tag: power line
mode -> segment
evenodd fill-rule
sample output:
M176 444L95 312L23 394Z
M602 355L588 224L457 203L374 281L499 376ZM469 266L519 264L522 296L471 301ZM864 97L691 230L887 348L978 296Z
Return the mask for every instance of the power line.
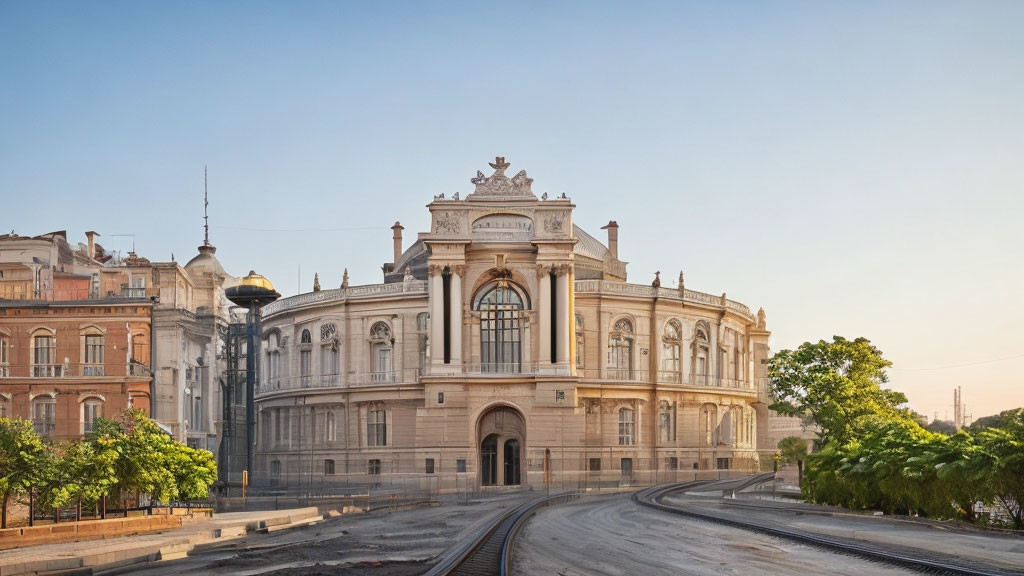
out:
M916 368L892 368L892 370L901 371L922 371L948 369L964 367L987 364L1009 360L1020 358L1024 358L1024 354L1012 356L975 362L943 366Z
M287 233L294 232L300 233L323 232L355 231L376 230L385 230L390 228L380 226L364 227L321 228L261 228L228 226L211 226L215 228L241 231Z

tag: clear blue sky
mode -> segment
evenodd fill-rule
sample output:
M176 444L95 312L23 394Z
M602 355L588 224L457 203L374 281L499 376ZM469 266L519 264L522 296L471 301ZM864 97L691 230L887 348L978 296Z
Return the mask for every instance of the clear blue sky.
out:
M647 284L658 269L670 284L683 268L688 286L766 308L775 350L838 334L870 337L896 364L891 379L922 413L952 416L952 388L959 383L974 417L1024 404L1024 314L1020 305L1024 255L1024 2L479 3L4 2L0 6L0 230L30 235L66 228L73 240L96 229L107 248L130 249L132 232L140 254L155 260L189 260L202 238L202 170L210 165L211 238L225 267L237 276L255 267L287 294L296 293L298 265L307 291L316 270L324 287L336 287L346 266L355 284L380 281L379 265L391 258L390 225L400 219L409 238L429 225L425 206L436 193L470 192L468 179L498 154L535 178L534 190L572 196L578 223L603 239L599 226L614 218L621 226L621 256L630 262L630 280Z

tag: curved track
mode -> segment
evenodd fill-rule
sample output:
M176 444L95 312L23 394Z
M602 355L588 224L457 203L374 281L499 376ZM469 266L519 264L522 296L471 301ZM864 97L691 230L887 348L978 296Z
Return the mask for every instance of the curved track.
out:
M687 505L677 499L671 506L663 501L666 496L680 491L694 488L707 482L691 482L657 486L635 492L632 497L634 501L643 506L676 515L699 519L789 539L842 553L861 557L895 566L936 574L947 574L967 576L1005 576L1023 573L966 565L948 557L930 556L920 551L892 551L841 538L827 536L766 523L747 517L717 514L706 508ZM749 487L774 475L770 474L751 477L744 487ZM739 490L743 488L729 486L726 490Z
M490 525L456 546L454 552L445 557L424 576L492 576L498 574L505 576L509 574L515 538L527 520L542 507L567 501L577 498L578 494L574 492L537 499L522 505L502 515Z

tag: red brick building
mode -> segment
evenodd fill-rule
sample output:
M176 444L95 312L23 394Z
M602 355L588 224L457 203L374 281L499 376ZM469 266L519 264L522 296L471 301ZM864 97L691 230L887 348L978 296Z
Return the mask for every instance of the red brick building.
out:
M0 300L0 417L32 419L38 434L57 439L76 438L88 432L96 417L114 417L129 404L149 413L151 388L150 364L152 301L147 298L127 298L115 297L78 301Z

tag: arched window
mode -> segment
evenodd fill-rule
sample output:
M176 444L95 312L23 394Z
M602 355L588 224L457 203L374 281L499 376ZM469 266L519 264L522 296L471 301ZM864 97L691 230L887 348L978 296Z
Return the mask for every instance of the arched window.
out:
M584 368L584 346L585 342L584 333L584 323L582 315L576 313L575 318L575 335L576 341L575 362L578 369Z
M301 334L300 344L311 344L311 334L308 329L304 329Z
M340 384L339 374L340 370L340 344L336 336L337 329L335 324L331 323L321 324L321 348L320 371L321 386L335 386Z
M521 371L521 321L522 313L525 308L523 296L512 283L504 280L487 285L483 288L476 299L474 309L480 312L481 371L491 373L517 373Z
M392 355L394 340L390 326L382 320L373 324L370 330L371 365L372 367L371 382L396 382L395 375L393 368Z
M55 414L56 402L55 398L48 395L42 395L32 399L32 414L33 424L36 434L42 437L48 437L53 434L55 426Z
M630 320L623 318L616 322L609 337L608 360L608 373L611 378L629 380L633 379L633 360L634 338L633 326Z
M148 375L147 371L150 364L150 355L149 336L147 333L132 333L131 342L132 346L129 367L129 374L137 376Z
M717 431L717 407L713 404L706 404L701 407L699 414L699 437L700 447L712 447L718 444Z
M59 375L60 367L56 362L55 343L55 338L52 332L46 331L39 331L32 338L33 347L32 360L33 358L32 377L51 377Z
M310 385L312 377L312 361L311 334L308 329L304 329L301 333L300 337L299 352L299 363L301 384L304 388Z
M676 438L676 416L675 405L670 403L666 399L659 402L658 426L659 424L659 438L662 443L674 442Z
M692 370L693 380L696 385L709 385L709 380L710 368L709 364L710 360L710 344L708 333L708 329L705 323L699 322L695 328L694 337L692 347Z
M620 408L618 422L618 445L635 445L635 414L633 410L628 408Z
M681 383L681 372L682 368L681 363L682 335L681 325L677 320L673 319L666 323L662 339L662 369L661 380L666 382Z
M4 393L0 393L0 418L6 418L10 419L12 416L10 405L10 394Z
M93 432L95 423L98 419L103 417L103 411L104 403L101 398L92 397L85 400L82 404L82 434L89 434Z

